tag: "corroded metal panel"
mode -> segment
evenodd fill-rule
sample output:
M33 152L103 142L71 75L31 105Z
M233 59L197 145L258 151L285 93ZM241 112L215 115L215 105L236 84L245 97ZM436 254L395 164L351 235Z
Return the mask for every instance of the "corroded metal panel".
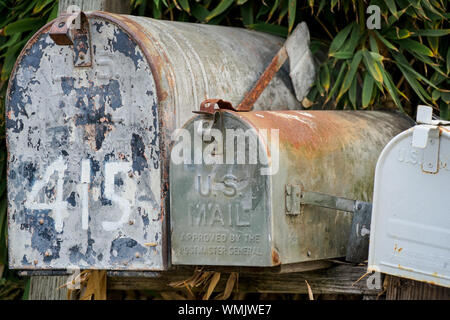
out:
M380 152L392 137L412 125L412 121L401 115L379 112L311 111L262 111L238 112L221 110L213 116L203 115L192 118L174 138L176 142L172 150L170 171L171 213L171 248L173 264L249 266L263 267L306 262L345 256L352 222L351 213L320 207L300 204L302 190L325 193L351 199L369 200L372 192L374 167Z
M8 186L10 230L9 234L10 264L12 268L61 269L69 267L119 269L163 269L162 253L162 224L160 214L160 185L159 128L156 91L152 73L143 53L132 39L116 25L97 19L91 19L91 43L95 68L74 68L72 47L55 45L46 31L35 37L20 58L9 88L7 121L9 156Z
M191 164L179 164L171 163L170 171L171 197L172 264L198 265L263 266L272 266L271 255L272 242L271 237L270 182L268 177L260 174L262 164L239 164L207 165L194 163L195 153L193 148ZM251 127L233 117L225 117L212 125L212 130L220 130L224 138L224 145L237 138L236 136L226 138L225 128L234 128L241 131L242 136ZM195 126L202 122L191 121L183 128L191 133L192 147L197 139L202 139ZM247 139L258 140L256 132L248 131ZM223 148L223 155L226 159L229 149ZM201 154L208 144L204 143ZM245 151L248 155L249 149L247 144Z

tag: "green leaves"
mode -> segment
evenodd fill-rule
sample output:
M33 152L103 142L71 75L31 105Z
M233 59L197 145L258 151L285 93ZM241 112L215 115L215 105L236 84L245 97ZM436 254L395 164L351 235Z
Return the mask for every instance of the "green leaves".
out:
M327 64L326 63L322 69L321 67L320 77L320 81L322 86L327 93L330 87L330 72Z
M362 59L362 51L358 51L354 56L352 61L350 64L348 73L345 75L342 86L341 86L337 99L338 100L347 92L351 85L355 77L358 70L359 65Z
M445 36L450 34L450 29L423 29L421 30L416 30L412 36L419 36L436 37L440 37Z
M380 56L366 50L363 50L362 52L364 60L364 63L371 76L378 82L382 83L383 82L383 78L379 63L377 62L381 61L374 58L375 55Z
M385 86L396 106L403 111L403 108L399 97L398 90L395 85L390 74L386 72L383 67L381 70L384 81Z
M187 0L178 0L179 4L182 8L182 9L188 13L190 13L190 8L189 1Z
M374 88L374 80L372 76L368 73L366 73L364 77L364 81L362 93L362 108L367 108L371 100L372 95Z
M394 0L386 0L384 1L389 10L396 19L398 19L397 8L396 9L396 4Z
M41 18L25 18L27 19L23 19L19 20L7 25L3 30L3 35L9 36L17 33L21 33L32 30L35 30L41 27L45 21Z
M213 18L219 15L229 8L232 4L233 4L234 0L221 0L217 7L212 10L211 12L205 19L206 22L210 21Z
M254 17L253 6L251 2L246 2L245 4L240 7L241 11L241 15L245 26L253 25L254 23Z
M281 26L271 24L263 23L254 23L256 24L251 24L246 26L247 28L258 31L266 32L275 35L283 37L286 37L288 34L288 28Z
M401 47L409 51L417 53L428 56L433 57L433 52L427 47L421 43L414 40L408 39L404 39L398 41Z
M353 24L349 24L337 34L331 43L329 50L329 55L333 55L343 46L345 41L350 33L353 27Z
M288 19L288 32L290 33L292 30L295 22L296 14L296 6L297 0L289 0Z

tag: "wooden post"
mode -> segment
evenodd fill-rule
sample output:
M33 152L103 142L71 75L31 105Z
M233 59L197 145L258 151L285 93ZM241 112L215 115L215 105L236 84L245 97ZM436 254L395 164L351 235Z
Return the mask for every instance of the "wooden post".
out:
M129 14L130 10L130 0L59 0L59 14L66 12L67 8L71 5L76 5L81 8L82 11L105 11L115 13Z
M32 276L30 282L29 300L67 300L67 289L57 289L68 281L68 276ZM118 13L129 14L130 10L130 0L59 0L59 14L66 11L70 5L77 5L84 11L93 11L97 10L102 11L106 11L114 13Z
M67 289L65 288L58 289L63 285L69 281L68 276L34 276L30 278L29 300L67 300Z
M447 288L416 281L393 276L388 276L387 274L386 279L387 284L386 287L386 300L450 300L450 288Z

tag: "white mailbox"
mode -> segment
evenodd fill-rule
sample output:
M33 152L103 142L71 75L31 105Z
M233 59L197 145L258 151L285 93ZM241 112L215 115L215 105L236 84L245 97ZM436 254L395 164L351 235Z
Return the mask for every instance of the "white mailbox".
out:
M376 167L368 269L375 271L443 286L450 287L450 197L449 189L450 183L450 122L432 119L432 107L419 106L416 126L396 136L385 148L380 156Z

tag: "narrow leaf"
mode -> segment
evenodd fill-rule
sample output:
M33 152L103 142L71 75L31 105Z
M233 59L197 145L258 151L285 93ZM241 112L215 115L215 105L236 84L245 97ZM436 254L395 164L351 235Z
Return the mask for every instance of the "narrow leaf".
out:
M385 36L388 38L393 39L405 39L411 36L413 33L406 29L401 29L397 27L394 28L396 29L392 29L387 32L386 32Z
M275 1L270 12L269 13L268 17L266 22L270 21L270 20L278 7L279 7L279 1L281 0L275 0Z
M210 15L210 11L208 10L203 6L199 4L195 3L192 8L191 10L191 14L199 21L204 22L206 21L206 17Z
M340 59L348 59L352 57L353 56L353 52L351 51L337 51L339 52L329 54L329 56L339 60Z
M356 99L357 87L357 81L356 76L353 80L349 90L349 99L352 105L355 110L357 109Z
M33 30L38 28L45 22L40 18L25 18L12 23L6 26L3 31L4 35L11 35L17 33L21 33L27 31Z
M187 12L188 13L190 13L190 9L189 2L188 0L178 0L179 3L183 10Z
M349 51L353 53L359 43L359 40L361 36L360 29L356 23L353 23L352 31L350 37L341 48L342 51Z
M288 32L289 34L292 30L295 22L296 14L296 6L297 0L289 0L288 20L289 27L288 28Z
M390 49L398 52L398 50L392 43L387 40L380 34L375 30L374 32L377 36L380 41L388 48Z
M381 71L378 65L372 55L369 51L365 50L363 50L364 63L370 73L374 79L378 82L383 82L383 79Z
M445 36L450 34L450 29L418 29L420 30L415 30L413 35L411 36L419 36L436 37L440 37Z
M327 64L324 64L321 69L320 72L320 80L322 85L327 93L330 87L330 72Z
M337 52L343 45L350 32L353 27L353 24L350 24L347 26L339 32L333 40L330 46L329 52L330 54L333 53Z
M447 69L447 73L450 73L450 46L448 46L446 58Z
M253 16L254 18L253 9L253 4L252 2L248 2L246 3L240 7L241 15L245 26L250 25L254 23L254 21Z
M450 111L449 104L443 101L441 101L440 104L440 117L445 120L450 121Z
M400 54L393 54L395 61L396 59L397 64L401 66L407 70L416 77L435 89L439 89L438 88L433 82L429 80L424 76L422 75L413 68L410 65L404 56Z
M387 6L389 10L396 19L398 19L397 10L396 5L394 0L386 0L384 1Z
M387 73L382 67L381 72L382 73L384 80L385 78L384 84L392 99L399 109L403 111L403 108L400 101L396 86L394 84L391 77L390 77L389 73Z
M224 12L226 10L233 4L234 0L221 0L221 1L211 12L206 18L205 21L208 21Z
M346 75L344 79L343 83L340 89L337 99L338 100L341 98L350 87L355 76L362 58L362 53L363 52L359 51L354 55L352 62L351 62L349 71Z
M400 45L400 46L409 51L410 51L422 54L428 56L432 57L433 53L429 48L417 41L409 39L404 39L402 40L397 40Z
M363 108L367 108L371 100L372 95L374 87L374 80L372 76L368 73L365 73L362 94L362 106Z
M343 79L345 74L345 70L347 66L347 64L346 63L342 63L342 65L335 82L334 83L332 88L329 93L326 102L325 100L325 104L328 100L330 100L333 95L334 95L341 83Z
M248 25L246 27L254 30L261 31L269 33L283 37L286 37L288 34L288 28L281 26L263 23L258 23L254 24Z
M423 102L427 104L432 99L415 78L413 74L409 72L406 68L404 68L400 65L398 65L398 67L402 72L405 78L411 87L420 99Z

